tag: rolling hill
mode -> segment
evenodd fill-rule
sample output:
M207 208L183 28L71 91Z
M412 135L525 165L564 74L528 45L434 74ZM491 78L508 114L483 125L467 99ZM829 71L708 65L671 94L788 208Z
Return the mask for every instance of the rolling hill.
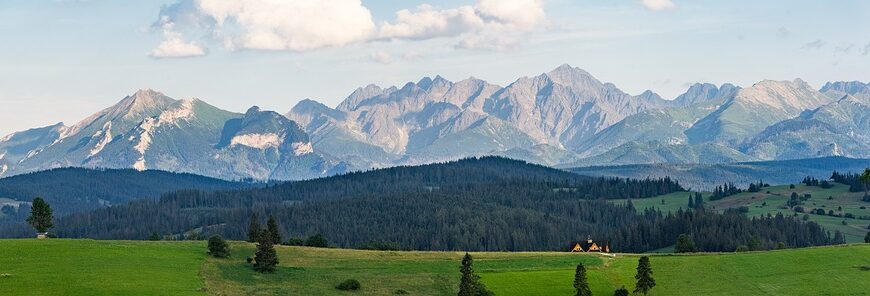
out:
M688 188L708 191L724 182L732 182L745 189L751 182L763 181L772 184L796 184L805 177L810 176L820 179L828 179L833 171L848 172L856 172L861 171L870 166L870 159L854 159L843 157L823 157L819 158L773 161L744 162L728 164L647 164L633 165L599 166L572 168L567 170L583 175L598 176L611 176L627 178L638 178L670 176Z
M107 169L61 168L9 177L0 179L0 208L4 205L14 205L14 212L0 214L0 224L8 230L14 227L8 223L22 222L29 211L29 202L35 197L42 197L53 206L55 218L67 215L105 207L121 205L140 199L157 199L162 194L184 189L195 189L207 191L249 188L264 185L245 182L234 182L189 174L149 170L141 171L130 169L117 170Z

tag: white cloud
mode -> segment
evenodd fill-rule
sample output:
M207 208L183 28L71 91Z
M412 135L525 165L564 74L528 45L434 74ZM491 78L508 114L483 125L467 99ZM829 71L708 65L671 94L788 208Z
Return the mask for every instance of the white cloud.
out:
M371 58L374 61L383 64L388 64L392 63L392 56L387 52L380 50L382 51L377 51L372 53Z
M656 11L659 11L673 9L677 6L670 0L642 0L642 4L648 9Z
M395 23L383 22L380 26L379 39L401 39L418 40L442 37L464 36L456 47L465 48L481 48L502 49L514 46L518 40L516 36L543 28L547 25L546 15L543 9L543 3L539 0L478 0L474 6L467 5L451 9L437 9L430 5L420 5L414 10L401 10L396 13L396 19Z
M807 43L802 46L802 49L819 49L825 46L826 43L823 41L819 39L811 42L809 42Z
M177 37L169 37L164 40L155 48L148 55L154 58L181 58L203 56L207 54L206 49L202 46L193 42L186 42Z
M201 38L216 41L231 50L271 50L306 51L329 47L339 47L354 43L394 40L422 40L444 37L459 37L463 39L458 47L477 48L505 48L507 40L518 40L515 36L545 27L547 23L542 0L478 0L475 4L446 9L438 9L430 5L423 4L411 10L405 9L398 11L394 22L382 22L376 26L369 10L358 0L246 0L234 1L212 0L178 0L173 4L162 8L158 22L153 25L164 33L164 41L152 51L152 56L163 54L168 57L175 53L188 53L176 56L192 56L205 54L207 50L204 46L184 41L186 36L197 35Z
M866 44L861 50L862 55L867 56L869 53L870 55L870 43Z
M190 34L200 34L222 42L227 49L238 50L246 49L303 51L327 47L341 46L369 39L375 28L370 11L362 5L361 0L289 0L285 1L264 0L225 1L219 0L182 0L163 8L159 20L155 26L163 29L166 43L181 34L176 29L185 29Z

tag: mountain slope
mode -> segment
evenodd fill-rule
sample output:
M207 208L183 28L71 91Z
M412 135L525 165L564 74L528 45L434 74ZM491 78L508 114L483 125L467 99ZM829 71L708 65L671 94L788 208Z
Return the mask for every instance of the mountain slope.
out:
M0 168L8 168L0 176L17 174L61 167L114 168L154 169L198 174L227 179L253 178L262 180L277 179L304 179L340 173L353 167L314 149L307 134L294 122L277 113L252 108L245 115L222 110L197 99L177 100L151 90L141 90L136 93L68 128L60 127L53 129L59 131L58 136L46 136L52 143L46 144L47 140L22 142L15 139L35 132L14 134L0 145L18 144L13 148L4 149L16 153L9 155L21 159L14 163L4 162ZM22 159L21 151L28 151Z
M695 144L712 142L736 145L744 139L756 135L770 125L796 116L805 110L813 109L833 101L828 97L813 89L804 81L797 79L793 81L772 81L768 80L757 83L751 87L739 90L733 98L726 101L715 111L699 121L686 131L690 144Z
M870 101L870 96L863 100L850 95L846 95L839 100L811 111L805 112L798 117L780 122L769 127L756 136L742 144L742 149L748 154L764 159L791 159L830 156L843 156L857 158L870 158Z

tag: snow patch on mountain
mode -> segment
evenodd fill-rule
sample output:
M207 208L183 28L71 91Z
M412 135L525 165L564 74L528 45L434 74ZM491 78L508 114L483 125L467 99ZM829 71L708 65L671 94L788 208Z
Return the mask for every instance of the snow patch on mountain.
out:
M309 142L295 142L297 143L292 143L291 145L292 149L293 147L294 155L299 156L305 155L314 152L312 144Z
M159 119L159 124L177 124L178 121L184 119L190 119L193 115L193 100L182 100L180 106L176 108L168 110L160 114Z
M263 134L246 134L234 136L231 140L231 146L240 145L258 149L262 149L278 147L281 144L282 140L277 134L273 133L267 133Z
M5 158L6 154L5 151L4 153L0 153L0 160L3 160Z
M0 175L6 174L4 173L8 171L8 166L4 164L1 166L0 167Z
M94 134L92 138L98 138L102 137L100 141L91 149L89 153L89 157L91 157L102 151L105 146L112 141L112 133L111 135L112 122L110 121L104 125L103 129L98 131Z

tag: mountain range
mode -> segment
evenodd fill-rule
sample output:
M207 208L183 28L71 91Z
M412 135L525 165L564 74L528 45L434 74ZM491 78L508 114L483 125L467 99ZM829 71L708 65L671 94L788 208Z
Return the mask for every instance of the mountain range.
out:
M0 177L60 167L85 167L151 169L191 173L227 179L308 179L356 170L449 160L472 156L499 155L552 166L572 167L602 165L665 163L678 164L709 164L838 156L870 158L870 84L861 82L830 82L817 90L804 81L762 81L744 88L733 85L695 84L673 100L664 99L650 90L633 96L581 69L565 65L533 77L523 77L504 87L474 78L453 82L438 76L391 87L372 85L358 88L334 108L312 100L302 100L284 115L253 107L243 114L222 110L198 99L177 100L152 90L141 90L73 125L58 124L15 133L0 139Z

